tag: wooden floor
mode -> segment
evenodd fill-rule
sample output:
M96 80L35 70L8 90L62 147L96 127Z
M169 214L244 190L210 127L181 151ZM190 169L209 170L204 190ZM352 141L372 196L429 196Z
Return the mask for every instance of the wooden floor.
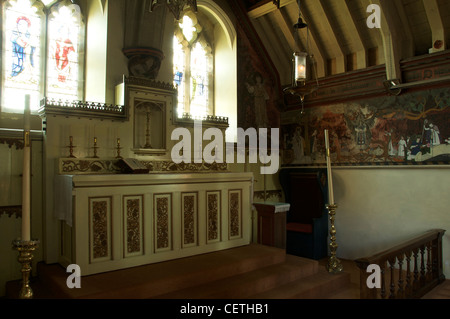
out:
M325 268L328 259L317 261L295 256L287 255L284 250L266 246L253 244L247 246L196 256L105 273L81 277L81 289L69 289L66 284L68 273L59 265L38 264L38 276L31 281L35 299L359 299L359 270L353 261L341 260L344 270L339 274L330 274ZM448 280L425 296L424 299L450 299L450 281ZM14 281L7 284L7 298L17 298L20 282Z

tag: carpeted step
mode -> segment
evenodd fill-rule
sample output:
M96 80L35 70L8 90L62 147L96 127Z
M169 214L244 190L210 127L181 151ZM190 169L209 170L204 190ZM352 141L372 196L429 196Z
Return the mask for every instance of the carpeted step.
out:
M284 250L272 247L255 244L246 246L174 260L99 274L81 277L81 288L68 289L66 282L68 275L64 268L58 265L40 265L38 270L39 280L49 286L59 298L108 299L118 298L125 299L143 299L165 294L210 282L242 274L266 267L283 263L286 259L286 254Z
M252 295L272 289L280 285L286 284L312 275L318 273L318 262L314 260L288 255L284 263L273 265L258 269L238 275L177 291L172 293L160 295L154 298L169 299L238 299L247 298Z
M326 299L342 289L348 287L350 284L350 274L345 272L337 274L331 274L321 267L317 273L305 278L303 278L275 288L262 293L251 296L250 299Z

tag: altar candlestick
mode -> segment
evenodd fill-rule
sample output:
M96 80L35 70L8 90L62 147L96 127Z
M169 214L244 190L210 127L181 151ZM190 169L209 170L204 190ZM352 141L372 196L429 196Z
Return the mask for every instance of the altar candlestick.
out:
M333 205L334 203L333 189L332 176L331 168L330 149L328 131L329 130L325 130L325 144L326 150L327 166L328 186L329 200L329 204Z
M31 158L30 137L30 95L26 94L25 97L24 120L24 156L23 161L22 184L22 241L30 241L30 192L30 183L31 173L30 162Z

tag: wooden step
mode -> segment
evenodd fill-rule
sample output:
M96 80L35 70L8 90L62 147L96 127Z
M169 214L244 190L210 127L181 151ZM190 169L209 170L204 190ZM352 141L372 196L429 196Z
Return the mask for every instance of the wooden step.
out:
M327 299L342 289L347 288L350 284L350 274L345 272L337 274L331 274L324 269L320 268L317 273L310 276L293 281L262 293L251 296L252 299Z
M261 268L238 275L180 290L173 293L158 296L155 298L170 299L237 299L248 298L253 295L269 290L284 284L288 284L301 278L306 278L318 272L318 263L317 261L295 256L287 255L286 261L282 263Z
M186 258L184 258L99 274L81 277L81 288L69 289L65 283L69 275L61 265L48 265L42 264L38 265L38 271L39 281L50 287L53 292L61 298L106 299L120 298L145 299L168 293L242 274L266 267L283 263L286 259L286 254L284 250L277 248L255 244Z

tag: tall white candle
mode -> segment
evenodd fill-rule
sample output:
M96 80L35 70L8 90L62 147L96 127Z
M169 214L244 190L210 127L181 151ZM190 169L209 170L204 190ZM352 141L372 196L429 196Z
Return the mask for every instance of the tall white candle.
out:
M24 120L24 155L23 162L22 185L22 241L30 241L30 235L31 231L30 222L30 210L31 178L31 167L30 163L31 159L30 122L30 95L26 94L25 97Z
M328 134L328 130L324 130L325 136L325 144L326 150L327 166L328 186L329 200L329 204L332 205L334 204L333 185L332 180L331 164L330 153L329 137Z

